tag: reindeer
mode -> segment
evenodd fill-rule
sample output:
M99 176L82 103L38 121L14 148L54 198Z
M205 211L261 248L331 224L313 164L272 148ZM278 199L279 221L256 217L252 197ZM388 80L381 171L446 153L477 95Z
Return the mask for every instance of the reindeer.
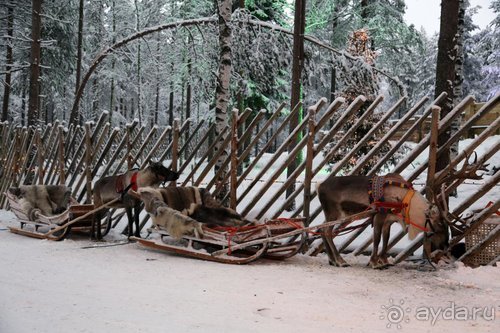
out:
M425 232L426 238L433 248L442 250L448 248L449 232L448 225L454 227L445 201L444 185L455 179L482 179L476 172L480 165L469 165L467 156L461 172L454 172L447 170L439 175L434 184L434 189L429 188L425 189L430 192L433 202L429 202L420 192L414 190L410 183L398 174L389 174L384 177L356 176L347 176L339 177L331 175L323 182L318 185L317 191L326 220L333 221L361 212L370 208L375 208L378 212L371 217L371 222L373 226L373 248L369 263L372 268L383 268L389 265L387 258L387 247L390 235L390 228L393 222L399 221L408 231L409 238L414 239L418 233ZM337 250L332 239L346 225L341 225L334 231L332 227L322 229L322 239L331 265L342 267L348 266ZM378 254L378 248L381 236L383 241L382 251ZM441 201L435 194L437 188L441 188ZM456 219L460 218L452 216Z
M94 185L93 197L95 206L98 207L117 198L122 197L120 201L110 206L112 208L125 208L128 219L128 237L132 236L133 232L132 227L133 221L135 221L135 236L140 238L139 221L139 215L141 208L141 201L138 199L126 193L130 188L135 191L142 187L153 186L158 186L162 183L168 181L174 181L178 179L180 174L165 167L160 163L150 163L150 165L144 169L140 170L130 170L123 174L113 176L109 176L99 179ZM95 234L95 239L101 239L101 219L105 212L101 210L96 217L92 227L92 238ZM134 213L132 216L132 208L134 208Z
M184 235L191 234L195 234L197 238L203 236L202 223L211 226L238 227L250 222L245 220L235 211L222 205L204 188L190 187L168 187L159 189L151 188L143 188L138 191L138 195L144 202L146 211L151 215L154 225L161 226L165 228L169 234L175 238L180 238Z

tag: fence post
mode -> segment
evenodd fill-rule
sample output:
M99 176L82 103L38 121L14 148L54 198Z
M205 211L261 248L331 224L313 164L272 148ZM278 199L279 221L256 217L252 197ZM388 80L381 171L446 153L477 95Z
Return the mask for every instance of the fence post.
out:
M66 180L65 173L65 168L64 149L63 126L59 124L59 143L58 147L59 171L60 176L59 179L59 184L64 185Z
M311 191L311 187L313 161L314 157L314 146L315 132L316 126L315 119L316 109L311 107L308 111L309 115L309 121L308 125L309 129L308 134L305 171L304 188L303 216L306 218L305 222L306 228L310 223L310 213Z
M438 106L431 106L432 114L430 133L431 133L429 145L429 159L426 186L427 187L426 194L427 199L432 200L432 195L430 191L434 188L434 180L436 168L437 152L438 139L439 127L439 117L441 108Z
M178 169L178 159L179 141L180 135L179 130L179 126L180 120L176 117L173 122L172 152L172 156L171 169L176 172ZM174 181L170 183L170 186L176 186L176 182Z
M233 109L232 116L231 144L231 149L230 172L230 208L236 210L237 202L237 171L238 165L238 109Z
M39 184L43 184L44 172L44 165L43 160L44 162L43 149L43 145L41 141L40 133L39 129L36 129L35 133L36 137L37 152L38 168L38 182Z
M131 139L131 135L132 127L127 124L126 127L126 134L127 150L126 154L127 154L126 158L127 162L127 168L128 170L132 169L132 159L131 152L132 148Z
M85 152L85 166L86 188L86 193L87 191L86 199L85 203L89 204L91 203L92 185L91 186L92 177L90 169L91 165L92 158L92 154L91 149L92 149L90 129L90 124L86 123L88 124L85 124L85 143L86 147Z

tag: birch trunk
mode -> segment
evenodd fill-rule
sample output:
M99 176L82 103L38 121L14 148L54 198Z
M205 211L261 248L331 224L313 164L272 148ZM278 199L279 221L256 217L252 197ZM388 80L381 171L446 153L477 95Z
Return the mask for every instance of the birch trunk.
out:
M114 105L115 93L115 86L114 77L111 78L110 97L110 105L109 110L110 114L109 119L110 119L110 123L113 124L113 112L115 108L118 109L118 107ZM113 0L112 3L112 40L113 46L116 42L116 30L115 1ZM114 73L115 67L115 59L113 56L111 67L111 72Z
M142 126L142 119L143 119L141 107L141 88L142 90L141 83L142 79L141 78L142 73L141 72L141 43L139 39L137 43L138 44L137 49L137 116L139 120L139 126ZM136 31L139 32L140 30L140 17L139 8L137 0L135 0L134 5L135 3L136 19Z
M227 112L230 95L229 88L232 66L232 56L231 52L232 36L231 28L229 24L231 17L231 1L227 0L218 0L219 43L220 51L218 79L216 90L216 107L215 111L216 129L216 137L228 126ZM217 151L224 149L217 161L215 167L216 172L221 168L224 161L227 157L229 153L226 149L221 147L223 141L219 141L215 149ZM228 184L223 184L223 190L220 192L222 197L225 196L228 190ZM225 179L227 171L226 169L221 175L220 180Z

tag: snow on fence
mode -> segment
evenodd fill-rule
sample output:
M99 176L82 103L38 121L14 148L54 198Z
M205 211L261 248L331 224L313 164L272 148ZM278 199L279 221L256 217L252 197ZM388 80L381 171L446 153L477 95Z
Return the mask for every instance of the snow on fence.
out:
M391 172L403 173L410 182L425 177L428 183L443 175L428 168L429 159L408 172L408 166L431 145L431 133L427 134L394 166L389 162L406 141L419 131L423 123L430 121L437 134L448 130L464 111L475 103L470 95L461 102L442 120L432 119L447 96L443 93L429 104L427 96L409 108L401 119L392 123L388 120L404 106L407 98L402 98L384 112L378 121L370 125L370 130L339 160L333 160L365 120L378 109L383 98L379 96L370 105L366 105L366 97L360 96L347 106L341 97L328 104L325 98L308 108L298 126L290 133L289 124L302 108L299 104L288 114L283 113L284 103L273 112L246 110L240 114L237 110L232 111L232 125L215 137L215 126L204 121L190 126L190 120L173 122L173 128L145 127L134 121L123 128L111 128L107 113L102 113L97 122L66 128L58 123L41 127L16 127L7 123L0 123L0 207L7 208L6 198L3 194L9 187L24 184L65 184L72 188L73 196L80 202L91 202L92 183L101 176L117 174L133 167L143 168L150 160L164 161L166 165L182 173L178 186L191 185L205 187L243 215L257 219L304 216L310 225L324 222L314 184L325 178L327 173L359 174L364 171L369 175ZM429 150L431 162L465 135L499 105L499 94L466 120L442 147ZM359 254L367 250L372 241L365 227L335 241L342 241L338 249ZM453 213L458 216L498 185L500 172L496 172L471 195L458 204ZM484 141L499 130L500 118L496 117L482 132L449 164L455 168ZM479 213L462 233L454 236L450 243L455 244L479 227L484 221L500 208L499 199ZM406 234L401 230L390 240L389 249L398 247L396 262L403 260L422 246L422 235L409 245L397 246ZM476 246L476 253L493 241L498 241L499 232L496 228ZM496 141L478 160L484 164L499 151L500 142ZM359 156L359 152L383 127L385 133L369 151ZM214 166L224 150L230 151L219 170L214 171ZM287 178L287 169L302 153L305 157ZM463 181L456 180L445 189L447 195L459 187ZM113 226L117 225L123 215L123 210L113 211ZM346 172L345 167L353 157L357 158L355 166ZM317 253L321 247L320 242L316 242L310 253ZM408 127L408 120L418 114L419 118ZM140 226L145 227L149 217L145 215ZM388 151L380 157L380 151L388 147ZM224 184L229 184L229 191L224 193ZM346 130L345 124L354 121ZM475 255L471 249L466 255Z

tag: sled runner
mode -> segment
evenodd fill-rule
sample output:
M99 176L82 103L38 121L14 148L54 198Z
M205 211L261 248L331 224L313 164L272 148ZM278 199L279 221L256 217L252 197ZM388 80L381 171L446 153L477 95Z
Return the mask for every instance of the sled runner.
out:
M23 197L19 188L10 188L5 194L9 202L10 210L16 215L21 227L9 227L10 231L17 234L42 239L46 239L58 241L64 239L70 231L79 232L90 232L92 227L93 219L93 214L96 210L93 204L80 204L73 198L68 197L67 199L55 198L49 191L48 199L54 208L55 211L62 211L54 215L47 213L47 208L38 203L40 207L37 206L37 202L27 196ZM68 188L64 186L40 185L28 185L21 188L30 190L35 188L42 188L51 186L51 188L57 187L59 191L67 192ZM110 229L111 223L106 223L101 227L104 234L108 233ZM67 203L61 203L64 199Z
M157 237L151 239L131 238L146 247L195 258L223 263L236 264L247 264L262 257L277 260L288 258L296 254L301 248L305 240L305 232L280 242L277 240L269 241L269 237L275 237L303 227L303 219L281 219L271 220L261 224L238 227L214 227L202 226L203 236L199 237L185 235L180 239L173 238L161 225L147 230ZM231 251L231 248L251 241L254 244ZM216 254L222 250L229 250L224 253Z

